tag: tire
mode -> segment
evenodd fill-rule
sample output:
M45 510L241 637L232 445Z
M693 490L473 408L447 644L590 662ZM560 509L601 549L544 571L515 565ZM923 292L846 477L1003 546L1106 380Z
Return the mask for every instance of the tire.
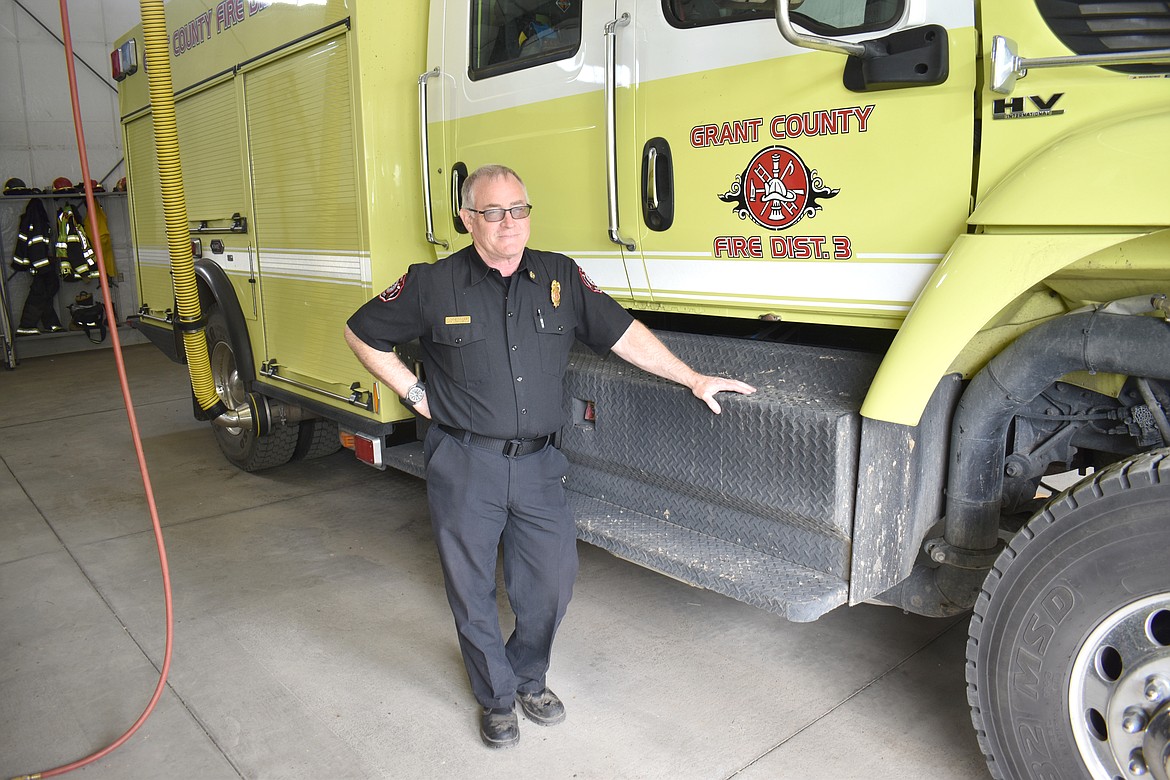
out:
M298 444L298 426L274 425L269 434L260 437L250 428L226 428L212 423L212 429L218 445L227 460L244 471L253 472L286 464L291 460ZM208 310L206 334L212 375L219 398L230 410L247 409L247 386L237 370L234 348L226 318L218 306L211 306Z
M298 442L292 460L309 460L324 457L337 452L341 447L339 436L338 424L334 421L319 418L301 422L299 428Z
M1166 566L1170 542L1170 450L1159 450L1116 463L1058 496L1026 524L1000 556L984 585L970 622L966 676L974 726L992 776L1004 780L1072 780L1080 778L1111 780L1134 777L1128 766L1145 738L1145 755L1166 756L1166 722L1170 715L1170 575ZM1167 685L1150 701L1145 696L1148 679L1164 676ZM1135 707L1155 721L1149 729L1131 717L1126 729L1121 723Z

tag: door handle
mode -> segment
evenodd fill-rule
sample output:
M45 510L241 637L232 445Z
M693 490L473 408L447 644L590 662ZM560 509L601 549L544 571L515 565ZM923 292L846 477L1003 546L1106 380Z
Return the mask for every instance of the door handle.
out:
M657 187L657 170L658 152L656 147L648 146L646 157L646 197L647 205L649 210L657 210L660 204Z
M441 70L437 67L419 76L418 80L419 88L420 138L422 173L422 184L426 233L426 239L429 243L448 248L448 243L435 237L432 213L431 191L429 185L430 176L429 165L429 144L427 128L427 81L432 78L440 76Z
M460 161L455 163L452 167L451 196L451 210L453 226L458 234L468 234L467 228L462 221L459 213L461 205L461 192L462 184L469 176L466 164Z
M615 87L616 75L615 48L616 29L630 24L631 19L629 13L623 13L621 17L606 24L604 30L606 42L605 61L606 145L608 214L608 231L610 240L628 250L632 251L636 248L633 242L621 237L619 230L617 203L616 123Z
M653 231L665 231L672 225L674 214L674 198L673 165L669 144L664 138L656 137L647 141L644 147L642 172L643 196L642 210L645 224Z

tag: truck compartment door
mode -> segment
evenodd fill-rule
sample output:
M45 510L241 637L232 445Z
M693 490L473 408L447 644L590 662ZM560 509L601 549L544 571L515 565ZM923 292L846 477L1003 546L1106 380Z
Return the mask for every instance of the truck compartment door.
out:
M235 82L229 74L182 95L175 101L185 195L192 239L199 241L201 251L195 255L220 264L231 282L246 318L255 319L257 311L249 259L253 250L245 226L249 210L243 145L239 127L239 107ZM150 315L161 316L175 305L166 235L151 114L145 113L126 124L127 154L135 195L132 203L141 301Z
M167 311L174 309L174 294L170 271L170 259L164 219L153 127L152 115L148 112L127 122L124 129L128 175L134 194L131 204L131 222L133 234L133 249L137 259L137 280L139 301L148 316L164 319Z
M253 333L254 349L277 374L325 391L346 392L354 364L338 341L347 316L368 299L361 269L370 262L363 239L350 72L348 33L343 33L259 63L243 73L254 217L251 221L261 284L260 296L263 319L263 348Z
M210 260L222 268L230 281L244 316L250 320L257 318L258 304L253 263L254 248L248 228L249 200L245 172L246 159L239 119L240 115L236 81L229 77L214 85L183 97L176 106L183 179L191 237L198 250L195 257Z

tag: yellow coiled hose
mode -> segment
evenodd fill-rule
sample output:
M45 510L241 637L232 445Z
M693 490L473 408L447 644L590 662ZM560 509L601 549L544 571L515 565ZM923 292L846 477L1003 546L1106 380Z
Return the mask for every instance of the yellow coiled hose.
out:
M191 329L201 318L199 295L191 246L179 148L166 19L162 0L140 0L145 56L166 230L177 310L176 326L181 329L190 377L196 400L202 410L211 410L220 400L213 381L204 328Z

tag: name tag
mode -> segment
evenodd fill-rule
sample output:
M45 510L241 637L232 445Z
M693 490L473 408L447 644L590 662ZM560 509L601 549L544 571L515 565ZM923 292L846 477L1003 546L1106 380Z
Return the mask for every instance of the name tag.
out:
M467 315L465 316L447 316L445 319L445 324L449 325L458 324L471 324L471 317Z

